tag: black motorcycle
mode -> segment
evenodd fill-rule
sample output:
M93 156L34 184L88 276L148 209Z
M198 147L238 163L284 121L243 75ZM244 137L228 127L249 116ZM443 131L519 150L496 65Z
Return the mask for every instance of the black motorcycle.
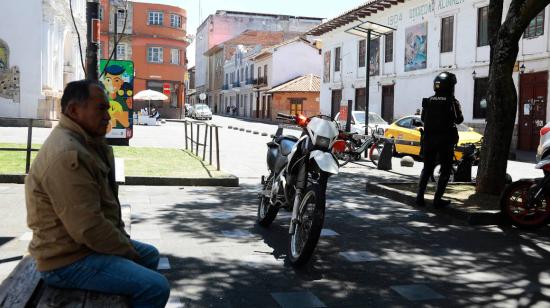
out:
M262 191L259 195L257 218L259 225L267 228L273 221L281 207L293 211L289 229L288 256L292 266L300 266L306 263L312 255L318 241L324 221L326 188L329 176L338 173L338 163L332 153L332 148L338 136L337 124L331 118L324 116L317 116L309 118L302 115L292 116L278 113L278 119L287 120L301 127L303 131L301 138L283 135L283 128L279 127L272 141L268 143L267 164L269 171L267 178L262 177Z

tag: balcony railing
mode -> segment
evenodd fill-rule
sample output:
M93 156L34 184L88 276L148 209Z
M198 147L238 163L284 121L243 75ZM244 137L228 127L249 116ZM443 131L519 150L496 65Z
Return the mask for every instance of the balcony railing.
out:
M224 84L222 87L222 90L229 90L229 85L228 84Z
M233 87L236 88L240 87L240 82L237 81L233 83Z
M258 86L262 86L267 85L267 78L263 77L259 77L261 78L254 79L254 84Z

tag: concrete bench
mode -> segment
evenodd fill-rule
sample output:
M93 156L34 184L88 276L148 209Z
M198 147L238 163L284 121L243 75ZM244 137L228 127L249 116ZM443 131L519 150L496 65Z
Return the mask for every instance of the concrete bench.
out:
M80 290L61 289L49 286L41 279L34 260L31 256L26 256L21 261L0 286L0 307L20 308L29 307L49 307L53 308L62 307L130 307L128 298L118 295L106 294L88 291Z

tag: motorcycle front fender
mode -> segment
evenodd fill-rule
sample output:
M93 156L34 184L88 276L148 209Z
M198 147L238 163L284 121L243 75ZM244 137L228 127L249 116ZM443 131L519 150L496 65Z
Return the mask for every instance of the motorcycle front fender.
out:
M314 159L317 164L322 171L335 175L339 173L339 167L337 162L333 156L332 153L328 152L324 152L319 150L315 150L310 153L310 159Z

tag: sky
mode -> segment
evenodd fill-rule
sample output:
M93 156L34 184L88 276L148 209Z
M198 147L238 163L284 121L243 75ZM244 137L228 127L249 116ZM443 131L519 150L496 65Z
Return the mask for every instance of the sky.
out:
M133 0L136 2L146 2L173 5L186 9L187 13L187 30L188 34L195 34L198 27L209 15L214 14L216 10L227 10L290 15L295 16L330 18L335 17L345 12L366 2L366 0L340 0L336 1L320 0ZM188 47L187 51L189 62L188 68L194 66L194 59L195 47L194 43Z

